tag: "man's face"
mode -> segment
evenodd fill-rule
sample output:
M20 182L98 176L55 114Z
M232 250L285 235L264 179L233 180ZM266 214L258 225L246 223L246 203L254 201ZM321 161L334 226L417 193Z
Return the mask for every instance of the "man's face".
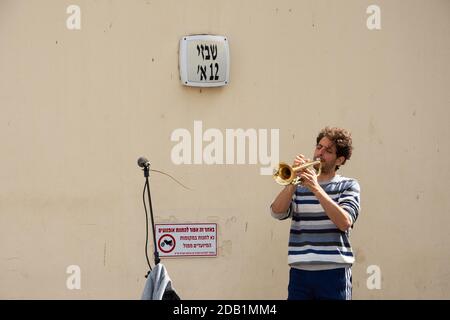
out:
M344 157L337 158L336 151L336 147L334 143L326 137L323 137L316 146L314 153L314 159L320 158L322 165L322 172L326 173L335 172L336 165L340 165L343 163ZM319 167L317 166L316 170Z

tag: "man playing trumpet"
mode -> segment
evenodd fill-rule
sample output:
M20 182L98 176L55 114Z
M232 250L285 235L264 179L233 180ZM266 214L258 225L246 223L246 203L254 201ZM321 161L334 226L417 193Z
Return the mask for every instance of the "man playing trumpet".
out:
M360 187L357 180L337 175L336 171L351 157L353 148L351 135L346 129L325 127L317 136L314 160L320 160L320 164L314 164L314 168L319 171L319 175L312 169L313 165L307 165L311 161L301 154L296 157L292 168L298 178L289 182L271 204L271 215L280 220L292 218L289 242L288 262L290 267L288 294L288 300L309 299L338 299L347 300L351 299L352 290L351 267L355 260L349 240L349 234L359 214L360 208ZM276 174L276 180L280 177Z

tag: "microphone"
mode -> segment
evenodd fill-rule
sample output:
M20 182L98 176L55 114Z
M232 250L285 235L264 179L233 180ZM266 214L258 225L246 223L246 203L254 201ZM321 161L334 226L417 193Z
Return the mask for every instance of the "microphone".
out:
M137 161L137 163L139 167L146 168L150 166L149 160L144 157L140 157Z

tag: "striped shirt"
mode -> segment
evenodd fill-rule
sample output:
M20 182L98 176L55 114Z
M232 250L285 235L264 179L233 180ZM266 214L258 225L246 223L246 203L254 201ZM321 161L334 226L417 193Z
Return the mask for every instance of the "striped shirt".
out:
M349 237L350 230L357 219L360 211L360 187L357 180L336 175L332 180L320 184L327 194L340 206L347 212L352 222L352 226L348 231L344 232L338 229L334 223L330 220L314 194L305 187L299 185L293 195L290 207L285 214L276 214L271 210L272 216L281 220L291 217L291 225L289 241L288 262L292 267L309 270L317 270L330 269L338 267L350 267L354 262L354 255L350 244Z

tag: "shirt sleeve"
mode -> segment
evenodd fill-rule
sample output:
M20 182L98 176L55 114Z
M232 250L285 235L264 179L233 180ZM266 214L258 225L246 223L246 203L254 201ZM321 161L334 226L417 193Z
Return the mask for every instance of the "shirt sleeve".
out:
M291 217L292 211L293 203L292 200L288 209L285 213L277 213L273 212L272 207L273 202L271 203L270 208L270 212L272 217L279 220L284 220Z
M344 191L341 194L338 200L338 204L348 213L352 221L352 225L355 223L359 215L360 209L360 187L359 183L355 180L350 180Z

